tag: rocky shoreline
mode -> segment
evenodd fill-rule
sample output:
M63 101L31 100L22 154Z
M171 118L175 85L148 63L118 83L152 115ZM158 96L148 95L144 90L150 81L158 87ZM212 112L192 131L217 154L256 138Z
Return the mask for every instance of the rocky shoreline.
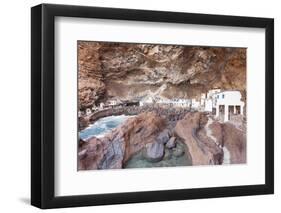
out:
M230 163L234 164L241 163L246 163L246 132L230 123L221 123L215 120L211 120L208 114L199 112L179 111L175 109L164 109L150 107L147 111L127 120L126 122L101 138L97 138L93 137L86 142L81 140L79 141L78 156L78 170L103 169L115 169L128 168L139 165L136 162L132 163L132 159L140 159L145 162L142 166L160 165L169 166L171 156L175 161L183 156L186 158L181 165L219 165L224 163L224 149L229 151ZM146 108L127 108L126 113L131 113L140 112Z
M101 111L96 112L90 115L86 115L79 117L78 123L79 129L80 130L86 128L89 124L93 123L99 119L104 117L120 115L138 115L142 113L149 112L153 112L157 114L159 116L169 121L170 124L175 125L175 122L183 118L185 114L189 112L190 111L189 109L179 108L171 108L155 106L151 105L153 106L131 106L106 109Z

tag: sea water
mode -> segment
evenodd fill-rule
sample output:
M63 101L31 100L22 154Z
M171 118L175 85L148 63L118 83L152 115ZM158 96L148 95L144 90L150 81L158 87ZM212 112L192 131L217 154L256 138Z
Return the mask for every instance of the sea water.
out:
M102 137L113 129L117 127L123 123L130 117L132 117L133 116L120 115L118 116L110 116L102 118L91 124L86 128L78 133L81 139L86 140L89 138L94 136L98 138Z
M192 164L191 156L188 154L188 150L185 144L181 142L177 142L176 148L171 149L165 148L165 152L164 156L162 160L158 162L151 162L147 160L144 156L143 152L140 152L132 156L124 166L124 168L146 168L161 167L165 167L186 166L191 166ZM182 150L184 150L183 154L179 155L175 155L174 152L179 148Z

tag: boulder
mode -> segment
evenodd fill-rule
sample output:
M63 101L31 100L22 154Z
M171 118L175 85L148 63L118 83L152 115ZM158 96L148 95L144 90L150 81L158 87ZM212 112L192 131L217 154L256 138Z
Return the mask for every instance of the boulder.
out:
M175 147L176 145L176 137L171 137L167 143L166 142L166 147L170 149Z
M170 131L167 129L164 130L158 135L156 141L157 139L157 142L164 144L165 144L169 141L170 137Z
M146 148L145 157L148 161L153 162L158 162L163 159L164 153L164 145L162 143L154 142L155 143L150 143L146 144Z

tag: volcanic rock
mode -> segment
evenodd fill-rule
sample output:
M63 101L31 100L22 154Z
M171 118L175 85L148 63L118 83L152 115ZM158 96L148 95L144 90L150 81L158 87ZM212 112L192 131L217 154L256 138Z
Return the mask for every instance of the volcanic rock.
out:
M201 116L204 116L204 114L199 112L189 112L183 119L179 121L178 122L175 128L175 132L179 137L183 139L185 144L187 145L189 152L190 155L192 159L192 165L201 165L220 164L222 160L223 154L222 150L217 147L213 142L206 141L202 141L198 138L197 133L200 127L200 124ZM220 152L217 151L219 150Z
M153 162L157 162L161 160L162 160L164 153L164 145L162 143L154 142L153 143L149 143L144 147L146 147L145 156L148 161Z
M223 131L224 139L223 143L229 152L230 156L230 163L233 164L239 164L246 163L246 132L241 129L235 127L233 124L229 123L224 123L223 126Z
M107 148L107 149L103 157L98 166L98 169L115 169L122 168L122 161L124 156L125 146L124 139L122 138L114 138L113 140Z
M78 124L79 122L79 128L80 130L85 128L89 125L89 121L88 120L86 117L79 117L78 122L79 120Z
M79 161L78 168L79 170L100 169L120 169L127 162L130 157L138 152L144 148L146 144L155 142L156 138L166 125L164 120L156 114L152 112L146 112L148 113L143 113L135 117L129 119L122 125L106 135L102 138L97 138L93 137L86 142L81 144L78 151Z
M78 41L79 90L79 109L83 110L94 105L98 105L101 101L105 101L113 96L122 99L130 100L146 96L162 96L168 98L178 97L179 98L192 98L200 96L201 93L213 88L220 88L223 90L235 89L241 91L244 101L246 97L246 48L201 47L181 46L175 45L131 44L119 43Z
M165 144L169 141L170 137L170 131L167 129L166 129L162 131L158 136L156 140L157 140L157 142L164 144Z
M167 143L166 142L166 147L170 149L175 147L176 145L176 137L171 137Z

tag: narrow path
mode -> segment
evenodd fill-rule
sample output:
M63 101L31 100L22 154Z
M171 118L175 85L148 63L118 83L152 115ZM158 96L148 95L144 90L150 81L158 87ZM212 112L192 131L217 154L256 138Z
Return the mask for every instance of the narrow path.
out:
M209 126L213 123L213 121L208 115L208 121L206 125L205 126L206 133L208 137L212 139L216 145L220 148L222 148L221 144L218 143L216 138L212 135L212 131Z
M223 164L230 164L231 163L230 158L231 160L231 156L229 151L224 145L223 150L224 156L222 165Z
M231 156L229 151L224 145L222 148L222 145L218 143L217 139L212 135L212 129L211 131L210 126L213 122L213 120L209 115L208 117L208 121L206 125L205 124L206 135L213 140L216 145L223 150L224 156L222 164L230 164L230 160Z

